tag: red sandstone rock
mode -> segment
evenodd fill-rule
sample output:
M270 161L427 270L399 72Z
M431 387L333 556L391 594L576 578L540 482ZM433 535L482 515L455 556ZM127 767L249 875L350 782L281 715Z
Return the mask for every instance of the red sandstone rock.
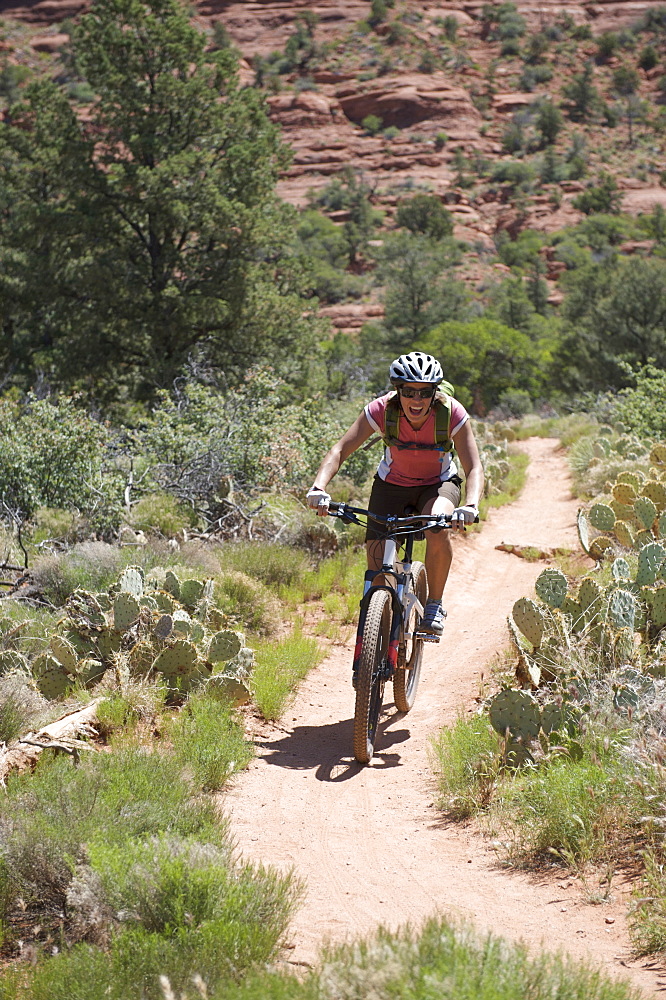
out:
M33 36L30 42L31 46L34 50L39 52L56 53L65 45L69 43L70 39L69 34L59 33L60 34L43 35Z
M459 87L452 86L442 74L425 74L399 78L383 78L380 85L364 91L358 88L344 87L336 93L345 116L359 124L370 114L380 118L385 127L392 126L405 127L428 120L446 121L463 119L470 123L481 125L481 115L474 106L467 91Z

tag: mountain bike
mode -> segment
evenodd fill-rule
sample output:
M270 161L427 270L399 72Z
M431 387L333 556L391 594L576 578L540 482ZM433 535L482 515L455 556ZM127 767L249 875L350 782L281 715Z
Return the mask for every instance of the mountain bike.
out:
M407 713L414 704L419 681L424 642L439 642L440 637L420 628L428 593L426 570L421 561L412 562L413 542L427 530L437 531L451 527L451 515L410 514L404 517L376 515L365 509L331 501L328 513L344 522L365 526L371 520L383 528L384 553L381 570L366 570L354 654L352 682L356 692L353 733L354 759L366 765L373 756L386 681L392 680L395 705L399 712ZM399 559L398 548L404 543L404 555ZM379 576L383 582L375 582Z

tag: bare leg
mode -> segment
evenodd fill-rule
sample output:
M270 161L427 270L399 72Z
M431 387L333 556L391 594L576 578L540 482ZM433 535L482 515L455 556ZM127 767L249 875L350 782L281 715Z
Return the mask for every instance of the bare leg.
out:
M380 539L366 542L367 565L368 569L377 572L381 569L383 561L384 549L384 541ZM380 574L374 578L373 585L381 585L385 584L386 580L384 576Z
M426 552L425 561L428 583L428 594L429 600L441 600L448 577L452 561L452 548L449 530L445 529L439 532L426 531ZM436 497L425 505L423 513L446 514L451 514L454 508L452 502L442 497Z

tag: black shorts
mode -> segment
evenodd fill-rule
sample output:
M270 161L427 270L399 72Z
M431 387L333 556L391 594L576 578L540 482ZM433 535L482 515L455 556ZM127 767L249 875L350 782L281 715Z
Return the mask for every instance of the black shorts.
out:
M446 481L429 485L409 487L391 484L375 476L368 507L374 513L386 516L390 515L403 516L407 507L411 506L421 513L428 501L439 496L449 500L453 503L454 508L460 504L462 479L457 474ZM377 522L369 521L365 537L366 541L382 538L385 533L383 526Z

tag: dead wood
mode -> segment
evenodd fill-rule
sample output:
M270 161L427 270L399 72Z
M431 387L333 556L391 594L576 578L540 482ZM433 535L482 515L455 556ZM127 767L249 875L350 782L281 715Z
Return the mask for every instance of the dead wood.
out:
M33 766L44 749L50 749L71 754L75 762L78 763L80 751L94 749L92 744L78 737L97 735L92 723L95 718L98 705L102 699L94 699L85 707L67 715L36 732L30 732L8 744L0 744L0 784L4 787L6 777L13 770L24 770Z

